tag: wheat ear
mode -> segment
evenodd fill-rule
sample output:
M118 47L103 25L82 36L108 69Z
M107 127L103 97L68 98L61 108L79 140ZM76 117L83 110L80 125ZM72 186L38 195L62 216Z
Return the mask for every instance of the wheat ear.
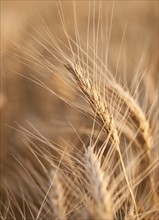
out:
M106 132L108 136L109 134L110 136L110 144L115 146L116 150L117 150L120 162L124 173L125 179L127 183L134 205L136 213L138 213L137 205L136 202L135 197L128 178L123 160L120 148L119 146L120 142L117 130L115 126L115 125L112 114L109 111L106 104L102 99L100 94L99 93L93 86L89 80L89 79L83 77L84 74L82 69L74 62L70 62L64 65L69 72L73 75L80 89L83 93L90 104L93 110L97 115L97 119L101 122L102 128L103 126Z
M84 166L86 174L88 178L88 195L92 198L94 203L95 203L92 208L91 205L90 205L86 203L86 205L91 212L94 217L94 214L96 218L105 219L113 219L114 213L113 215L112 197L112 192L109 185L110 183L110 178L108 174L102 169L101 158L94 151L94 146L90 146L86 149L84 157ZM87 200L88 202L89 204L89 200Z
M111 144L116 144L114 145L118 146L120 141L119 140L118 132L117 131L113 120L113 116L111 115L109 111L106 103L102 100L100 95L98 91L94 88L89 79L83 77L83 73L82 75L83 70L76 65L76 63L71 62L65 65L65 66L69 72L73 75L79 87L85 96L86 98L93 110L96 114L97 120L103 125L104 123L104 129L108 135L109 134L111 133L110 138Z
M129 119L130 121L131 119L131 128L133 125L132 121L133 122L134 122L135 129L139 130L136 138L139 140L140 145L145 145L146 151L148 151L151 149L152 145L152 139L151 132L148 121L147 121L144 113L132 96L126 91L118 84L117 83L108 87L107 85L106 89L110 95L111 98L112 96L112 95L118 98L118 102L122 103L122 107L121 110L127 111L128 118L127 119L127 124ZM122 115L123 118L124 111ZM116 107L115 105L113 106ZM113 109L116 110L115 108Z
M51 175L54 180L52 187L52 189L50 193L50 198L53 209L54 214L56 219L68 219L66 213L67 213L66 198L66 193L65 188L62 182L62 178L59 172L57 174L53 169L51 172Z
M134 141L134 145L138 148L136 148L137 153L139 147L145 154L145 155L141 162L144 163L144 168L150 164L151 162L151 158L150 151L152 148L153 143L153 139L150 128L149 123L146 118L144 113L140 107L130 94L123 89L119 84L115 84L108 87L106 87L106 89L110 95L110 96L107 97L112 97L112 95L113 95L118 98L118 101L123 104L122 105L121 112L123 108L125 112L126 110L128 116L127 120L127 124L131 124L129 125L132 129L133 123L136 128L134 128L138 130L137 135ZM153 196L153 200L155 204L157 204L159 200L156 191L154 191ZM151 183L152 188L155 188L155 185L153 177L150 174L149 178ZM126 136L130 136L129 135L123 128L122 133L123 131ZM121 114L123 118L123 115L126 113L122 112ZM115 107L114 110L116 111Z

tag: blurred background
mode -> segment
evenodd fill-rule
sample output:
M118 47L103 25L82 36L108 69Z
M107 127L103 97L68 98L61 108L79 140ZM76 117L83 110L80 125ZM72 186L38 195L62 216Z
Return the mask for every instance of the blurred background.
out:
M16 162L12 155L17 155L17 152L24 154L24 159L27 161L30 156L23 141L23 134L16 130L21 125L33 133L33 128L28 124L28 120L33 125L46 137L56 142L60 142L61 133L63 138L68 136L65 128L60 126L60 122L66 122L69 118L77 127L81 126L84 122L83 118L66 104L48 91L42 88L27 78L34 76L49 86L49 88L58 93L67 96L71 100L75 100L76 96L69 89L66 85L60 84L59 79L54 76L51 71L44 67L40 66L38 62L32 61L32 57L36 57L39 62L44 62L44 58L56 64L48 50L40 45L37 41L38 40L54 53L54 51L49 44L50 40L44 28L46 24L51 34L62 41L66 43L66 37L63 31L60 19L58 1L2 1L1 6L1 90L0 95L1 101L0 105L1 115L1 171L2 179L6 182L12 182L14 187L14 173L16 169ZM141 86L148 88L148 105L151 106L157 96L158 56L158 1L114 1L114 6L112 1L101 1L101 6L103 22L103 44L98 46L102 48L109 37L111 21L112 25L109 45L108 66L111 71L115 72L124 31L126 26L126 31L120 55L120 59L118 67L118 75L125 84L124 77L131 84L132 79L139 71L142 75L146 68L145 80ZM87 38L87 29L89 1L76 1L76 10L81 42L84 44ZM74 38L75 34L73 22L74 17L72 1L61 1L64 16L68 32ZM90 25L90 42L93 31L93 25ZM95 1L96 7L95 15L99 13L98 8L98 2ZM93 22L93 18L91 18L89 23ZM44 39L49 39L46 43ZM142 95L140 100L142 103ZM93 9L93 2L91 6ZM111 19L113 13L113 20Z

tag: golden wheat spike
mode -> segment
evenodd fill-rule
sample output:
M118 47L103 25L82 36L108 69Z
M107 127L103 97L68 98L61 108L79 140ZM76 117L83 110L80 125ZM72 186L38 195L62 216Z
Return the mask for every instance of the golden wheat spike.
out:
M99 94L91 85L88 80L84 79L82 75L81 69L75 64L70 62L70 63L65 65L66 69L67 69L72 73L76 80L81 90L86 96L92 108L97 115L99 119L104 127L107 134L108 136L110 133L110 141L112 146L114 144L118 153L119 159L121 163L122 168L124 173L125 179L127 183L135 208L135 211L137 215L138 211L136 202L134 194L128 178L123 160L119 144L120 144L118 134L115 126L114 125L113 119L111 115L106 107Z

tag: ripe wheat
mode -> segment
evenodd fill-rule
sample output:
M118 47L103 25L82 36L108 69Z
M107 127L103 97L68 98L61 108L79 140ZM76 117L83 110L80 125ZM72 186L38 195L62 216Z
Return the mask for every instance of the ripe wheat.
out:
M142 55L133 77L123 69L128 65L133 74L133 58L138 55L137 50L130 55L130 59L126 58L126 49L128 45L124 46L127 25L122 29L116 20L114 33L113 30L114 3L99 2L80 3L72 2L58 2L57 8L53 2L46 4L46 11L50 12L43 20L43 15L38 15L40 28L23 23L24 27L20 39L13 38L11 46L6 46L3 56L7 57L4 63L6 70L8 66L15 66L15 70L12 76L8 70L6 82L11 82L7 90L0 95L3 99L0 106L4 118L2 128L7 127L7 133L2 133L4 140L2 150L7 146L7 151L3 154L1 164L1 216L2 220L13 219L35 219L58 220L62 219L71 220L79 219L110 220L143 220L158 219L159 213L159 179L157 173L159 169L158 150L158 131L157 88L155 80L156 75L152 76L151 82L152 88L148 91L147 78L151 72L146 72L141 64L149 61ZM13 88L17 101L9 103L8 112L4 110L7 102L7 94L16 83L17 88ZM48 20L54 17L59 17L60 22L48 25ZM121 28L123 33L121 38L117 34ZM118 38L120 38L120 46L115 48ZM49 7L53 8L55 15L51 15ZM111 55L111 39L114 47ZM127 9L129 5L122 5ZM121 6L116 3L119 10ZM12 121L17 121L16 126ZM110 22L106 21L110 16ZM149 94L153 90L153 96ZM107 10L108 16L104 15ZM21 93L24 88L25 93Z

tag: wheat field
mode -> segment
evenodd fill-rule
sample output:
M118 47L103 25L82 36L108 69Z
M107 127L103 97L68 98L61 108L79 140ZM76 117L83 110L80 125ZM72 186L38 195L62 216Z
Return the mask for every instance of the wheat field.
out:
M154 220L159 218L159 130L158 85L159 81L158 32L158 1L1 1L1 90L0 94L1 128L1 186L0 215L2 220L79 220Z

